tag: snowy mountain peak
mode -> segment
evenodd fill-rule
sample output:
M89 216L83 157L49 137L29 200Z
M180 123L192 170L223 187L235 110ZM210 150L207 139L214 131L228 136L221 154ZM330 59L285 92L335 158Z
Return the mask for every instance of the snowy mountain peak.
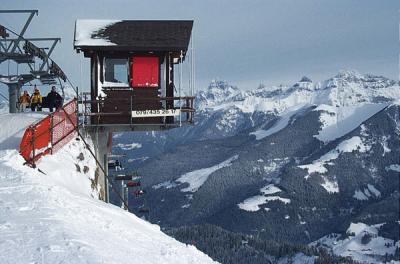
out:
M312 83L312 80L306 76L303 76L299 82Z
M365 77L357 71L355 70L340 70L338 74L334 77L336 78L346 80L352 82L356 82L363 79Z
M200 91L197 96L197 101L199 108L203 108L210 107L214 106L222 102L230 99L235 96L241 92L238 87L230 85L227 81L213 79L209 85L207 91Z
M347 133L356 127L363 121L392 103L400 99L400 88L398 83L385 77L368 74L361 74L355 71L342 71L335 76L325 81L315 83L308 77L304 76L295 84L291 86L269 86L261 85L257 88L247 91L242 91L224 81L212 81L207 91L201 91L197 96L197 106L200 115L213 120L210 124L214 124L213 133L220 133L224 135L231 134L238 129L257 127L256 137L263 138L259 135L267 135L271 132L260 133L271 118L277 117L282 123L277 122L274 129L284 127L292 117L310 107L315 107L315 111L319 111L321 127L320 135L315 136L321 141L328 142Z
M223 80L213 79L210 83L208 89L209 90L219 89L220 90L237 90L239 89L235 86L230 85L227 81Z
M303 76L300 81L289 87L267 87L263 85L253 90L247 91L242 91L235 86L230 85L225 81L213 80L206 91L199 92L197 96L197 105L199 110L203 110L207 109L218 110L236 108L246 113L255 112L270 112L279 114L293 107L298 109L306 105L328 105L334 107L342 107L353 106L368 103L387 103L396 100L400 97L400 92L398 88L398 83L385 77L369 74L361 74L356 71L342 70L335 76L323 82L313 83L309 77Z
M306 76L303 76L300 80L300 81L294 84L292 88L292 90L294 90L298 88L310 90L313 90L315 87L311 79Z
M354 84L358 84L361 88L370 89L376 89L389 87L397 84L397 82L382 76L370 74L361 74L354 70L341 70L336 76L328 80L327 81L327 87L332 87L343 85Z

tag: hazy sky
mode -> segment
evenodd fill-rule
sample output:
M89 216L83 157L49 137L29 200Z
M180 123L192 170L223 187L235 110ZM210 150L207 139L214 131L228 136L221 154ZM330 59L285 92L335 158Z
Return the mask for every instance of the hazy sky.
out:
M33 37L62 37L62 42L58 46L52 57L61 67L76 85L88 86L89 67L82 54L76 54L73 48L74 21L79 18L114 19L191 19L195 21L194 27L196 54L197 79L199 88L203 88L214 78L224 79L244 89L254 88L261 82L268 85L284 83L291 84L305 75L314 80L322 80L333 76L341 69L355 69L363 73L371 73L383 75L397 80L399 76L399 0L276 0L247 0L196 1L182 0L137 1L133 0L95 0L91 1L79 0L42 0L32 1L2 0L1 9L39 9L39 16L35 17L26 36ZM25 15L16 15L0 14L0 23L19 31ZM83 75L80 74L80 65L83 60Z

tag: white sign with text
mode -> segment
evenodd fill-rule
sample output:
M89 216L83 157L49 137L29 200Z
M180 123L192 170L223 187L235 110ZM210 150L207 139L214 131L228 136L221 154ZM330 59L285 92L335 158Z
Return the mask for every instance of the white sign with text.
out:
M158 110L138 110L132 111L132 116L133 118L146 117L154 117L173 116L179 116L181 112L181 110L179 109L162 109Z

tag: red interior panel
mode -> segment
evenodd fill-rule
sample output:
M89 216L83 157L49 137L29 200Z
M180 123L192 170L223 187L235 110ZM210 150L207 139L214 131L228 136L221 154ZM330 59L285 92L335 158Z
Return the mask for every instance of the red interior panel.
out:
M132 87L159 87L159 57L135 57L137 56L131 58L132 62L131 75L132 79L131 84Z

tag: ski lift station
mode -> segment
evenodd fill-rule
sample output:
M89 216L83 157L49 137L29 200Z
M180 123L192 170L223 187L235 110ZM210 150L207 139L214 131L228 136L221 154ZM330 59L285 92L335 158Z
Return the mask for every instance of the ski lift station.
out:
M187 54L193 25L193 21L137 21L133 20L115 21L91 20L77 20L75 28L74 48L78 52L82 52L85 58L90 58L91 87L89 93L83 94L81 102L83 111L84 124L88 129L93 128L97 131L125 131L162 130L176 127L186 123L192 123L194 110L193 105L194 98L191 93L193 92L193 57L191 60L189 89L183 97L182 76L183 63Z
M109 190L114 189L108 171L108 160L112 145L112 132L147 131L160 131L193 124L194 113L195 67L192 33L193 21L189 20L76 20L73 48L90 61L90 87L76 88L76 98L69 101L44 118L28 127L25 132L20 144L20 152L27 164L34 168L43 155L51 154L61 148L78 135L95 158L97 166L97 182L100 186L100 198L109 202ZM64 85L61 81L68 82L71 88L75 88L64 72L50 57L60 38L25 38L24 35L33 17L38 14L38 10L0 10L1 14L30 14L19 34L0 23L0 64L4 62L12 62L17 64L17 73L11 73L9 67L5 74L0 73L0 82L7 85L9 92L9 113L20 112L18 100L21 88L26 85L34 86L31 81L39 82L45 87L56 84L58 80L64 96ZM114 180L132 180L134 176L124 175ZM89 135L93 142L94 147L90 146L83 135ZM141 184L128 182L127 187L137 187ZM41 46L43 42L50 44L50 48ZM129 211L124 198L119 197ZM26 71L18 70L20 63Z
M97 158L107 171L108 153L111 148L112 132L131 131L157 131L169 129L193 123L194 109L194 69L193 44L189 47L192 31L193 21L178 20L77 20L75 25L74 46L75 50L90 60L90 92L81 92L78 97L80 126L93 138ZM189 61L189 86L183 89L183 65L184 60ZM100 176L100 182L104 182L104 200L109 201L107 172Z

